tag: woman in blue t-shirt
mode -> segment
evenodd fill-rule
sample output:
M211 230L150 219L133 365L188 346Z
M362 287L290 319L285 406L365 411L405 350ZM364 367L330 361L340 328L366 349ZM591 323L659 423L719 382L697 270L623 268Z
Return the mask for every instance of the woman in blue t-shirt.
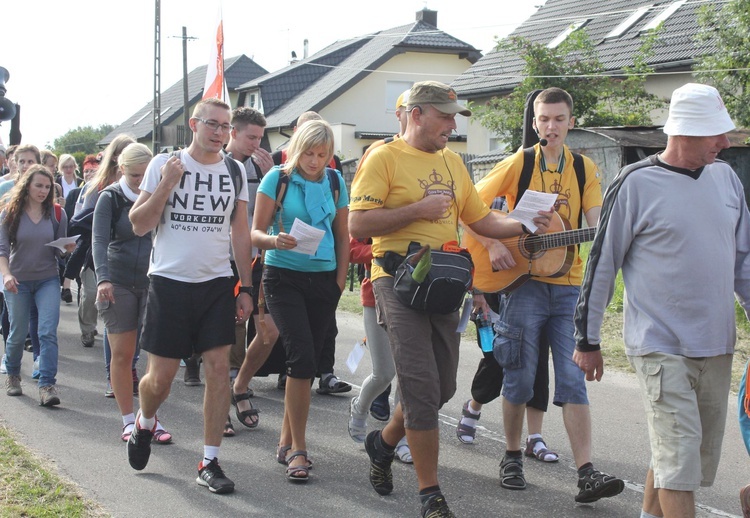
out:
M343 179L338 171L339 189L332 189L326 169L333 154L334 139L332 129L325 121L313 120L300 125L291 138L285 165L271 169L263 178L256 199L252 236L254 246L266 250L263 289L268 308L279 330L286 354L286 374L285 411L277 454L279 462L287 465L286 477L293 482L307 482L312 463L308 460L305 435L311 395L310 385L315 376L326 334L334 318L339 298L345 286L349 259L348 228L348 196ZM304 235L322 234L321 242L308 248L308 239L293 237L303 235L297 227L307 225Z

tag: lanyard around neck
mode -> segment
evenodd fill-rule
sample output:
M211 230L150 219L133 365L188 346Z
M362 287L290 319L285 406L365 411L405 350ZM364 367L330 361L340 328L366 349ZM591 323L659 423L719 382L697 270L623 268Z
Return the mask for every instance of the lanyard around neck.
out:
M558 173L562 174L565 166L565 153L563 148L557 167L556 171L553 171L548 168L544 155L544 153L540 151L540 172L543 173L547 171L554 173Z

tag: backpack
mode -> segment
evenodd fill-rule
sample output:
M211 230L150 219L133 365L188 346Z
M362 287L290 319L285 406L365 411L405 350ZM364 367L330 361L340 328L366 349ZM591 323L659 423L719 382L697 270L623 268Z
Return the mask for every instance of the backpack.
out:
M125 207L131 207L135 204L125 196L119 183L115 183L104 189L111 191L113 195L111 196L112 210L111 220L110 237L111 241L115 239L116 235L115 229Z
M222 152L222 157L231 177L235 195L234 206L230 217L230 221L233 219L236 209L238 201L238 196L241 191L242 185L245 180L244 176L240 167L234 159L230 158L227 154ZM179 158L180 150L170 152L169 157L175 156Z
M524 149L524 158L522 171L519 178L517 195L516 200L520 200L524 192L528 189L535 164L535 150L533 146ZM579 187L580 195L580 209L578 219L578 228L582 228L583 204L583 196L585 184L585 167L582 155L571 152L573 157L573 165L576 175Z
M58 203L54 203L54 212L55 218L52 220L54 236L56 239L58 231L62 213L62 207Z

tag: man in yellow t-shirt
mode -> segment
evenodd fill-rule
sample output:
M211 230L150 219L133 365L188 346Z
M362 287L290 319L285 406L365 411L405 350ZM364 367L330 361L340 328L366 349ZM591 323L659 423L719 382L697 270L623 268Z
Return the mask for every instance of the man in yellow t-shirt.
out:
M623 481L594 469L591 460L591 422L584 376L572 359L575 347L573 317L582 279L582 261L577 255L570 271L561 277L534 277L511 292L500 296L499 307L500 321L495 325L496 333L494 355L504 370L503 389L503 421L506 438L506 450L500 469L501 486L507 489L526 489L521 440L526 402L532 397L539 355L538 348L543 338L548 340L555 370L555 390L553 403L563 408L563 418L578 472L579 493L575 497L576 502L585 503L620 494L624 487ZM573 100L567 92L558 88L550 88L541 92L534 102L534 128L547 145L536 144L534 166L528 190L558 194L555 209L559 215L569 221L572 228L577 228L581 210L589 226L596 226L602 201L599 173L594 163L584 156L585 180L582 198L573 164L573 156L565 143L567 132L574 127ZM516 206L519 180L523 164L523 150L497 164L476 186L480 196L486 203L505 195L510 211ZM493 267L497 270L515 267L515 262L506 247L498 241L479 237L478 241L488 250ZM490 283L490 279L477 279L477 284Z
M349 226L353 238L372 237L373 265L371 276L379 315L388 332L397 372L401 402L396 408L392 419L382 431L374 431L367 435L365 445L370 461L370 482L379 494L388 494L393 490L391 467L395 446L406 433L411 449L419 485L423 516L434 512L444 516L452 516L439 488L437 474L438 450L438 410L455 393L460 335L456 332L459 312L443 315L426 313L406 306L394 296L392 272L388 272L378 263L387 251L405 255L410 242L415 241L436 248L457 239L457 226L459 218L478 234L498 239L523 234L522 225L489 210L479 197L459 156L445 148L455 125L456 113L468 116L472 113L457 103L455 91L442 83L427 81L414 84L409 95L407 128L402 137L373 150L357 174L352 186ZM545 212L536 218L542 232L548 228L551 212Z

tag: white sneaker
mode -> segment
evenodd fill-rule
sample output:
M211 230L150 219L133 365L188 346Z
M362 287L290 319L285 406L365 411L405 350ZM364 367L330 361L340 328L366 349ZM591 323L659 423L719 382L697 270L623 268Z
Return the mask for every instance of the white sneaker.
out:
M6 356L7 355L3 354L2 359L0 363L0 374L7 374L6 361Z

